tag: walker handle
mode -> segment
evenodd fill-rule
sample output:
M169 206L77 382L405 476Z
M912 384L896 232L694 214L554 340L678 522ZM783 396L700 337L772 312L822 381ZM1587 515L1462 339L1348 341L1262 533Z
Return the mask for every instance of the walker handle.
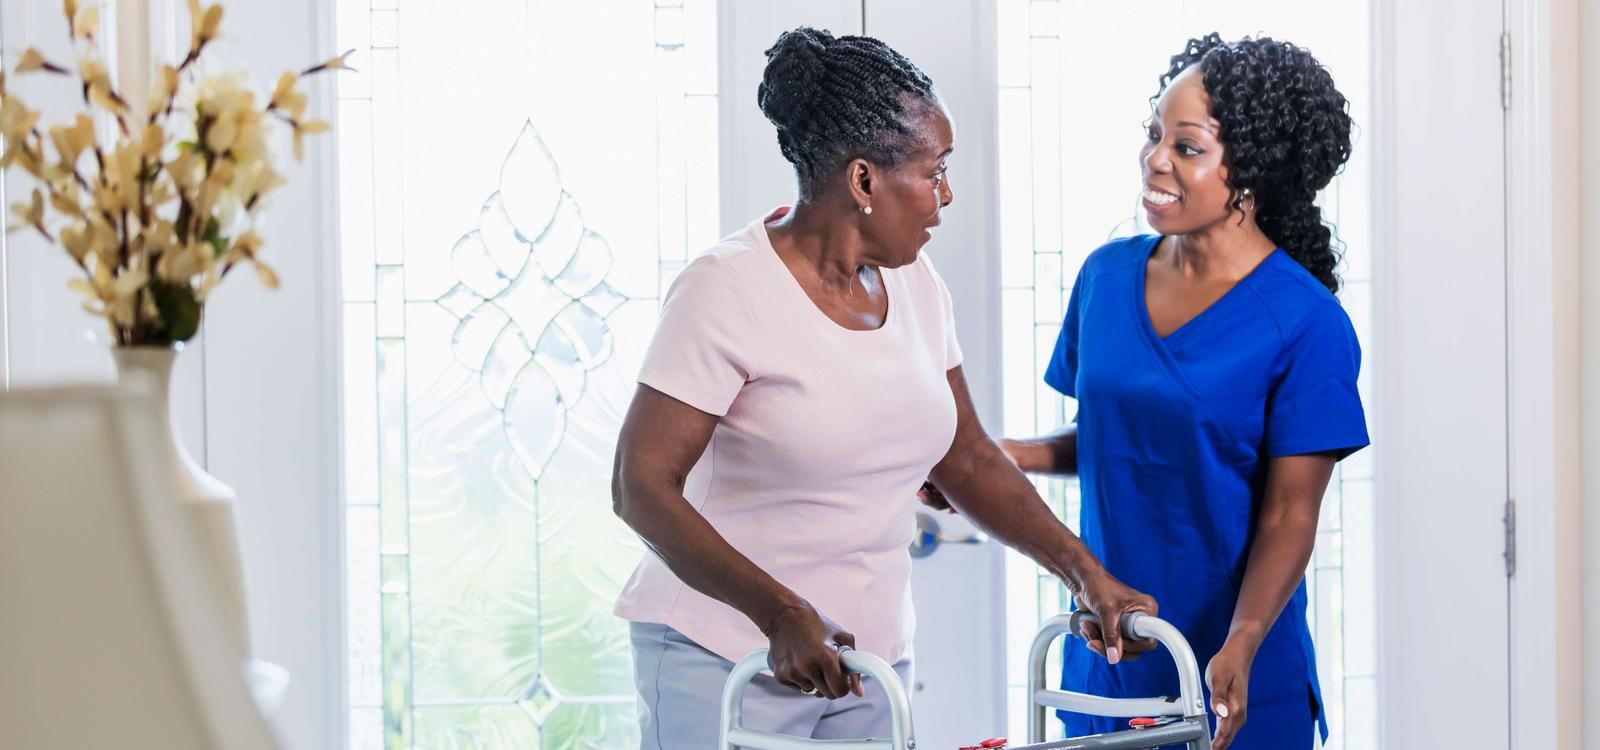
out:
M1209 747L1209 720L1204 704L1203 684L1197 659L1184 636L1170 623L1143 612L1128 612L1121 616L1121 631L1124 637L1153 639L1166 648L1176 663L1180 680L1180 695L1177 699L1157 697L1132 699L1112 699L1069 691L1050 690L1045 687L1045 664L1049 647L1058 636L1081 637L1081 627L1085 622L1101 623L1101 618L1089 612L1081 610L1051 618L1045 622L1036 636L1029 655L1028 694L1033 705L1029 709L1028 730L1030 742L1042 742L1047 708L1059 708L1078 713L1114 717L1143 717L1166 716L1181 717L1205 728L1205 747Z
M887 739L868 739L848 741L820 741L754 731L741 727L743 694L752 680L762 671L770 669L768 649L758 649L747 655L734 666L724 686L718 750L804 750L821 746L834 750L914 750L910 700L898 673L883 659L868 653L846 648L840 655L841 661L848 673L859 673L881 684L888 698L891 718L891 737Z

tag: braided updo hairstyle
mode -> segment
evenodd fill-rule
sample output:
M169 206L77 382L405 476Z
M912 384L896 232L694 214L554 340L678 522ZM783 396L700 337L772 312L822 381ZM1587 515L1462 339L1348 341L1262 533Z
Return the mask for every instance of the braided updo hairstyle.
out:
M1221 125L1220 140L1225 146L1233 208L1241 209L1244 189L1252 191L1257 223L1263 232L1332 291L1337 293L1341 283L1335 271L1340 258L1332 243L1332 233L1314 202L1317 193L1336 176L1352 153L1352 123L1346 98L1336 89L1330 74L1308 50L1265 37L1226 43L1214 32L1201 39L1189 39L1185 51L1172 57L1169 70L1159 79L1161 92L1187 68L1198 65L1212 103L1211 114Z
M889 169L901 163L917 144L911 121L926 105L939 106L931 80L908 59L877 39L861 36L838 36L806 26L784 32L765 54L768 60L757 94L761 111L776 127L782 155L795 166L801 199L811 198L819 180L829 177L851 159L862 158Z

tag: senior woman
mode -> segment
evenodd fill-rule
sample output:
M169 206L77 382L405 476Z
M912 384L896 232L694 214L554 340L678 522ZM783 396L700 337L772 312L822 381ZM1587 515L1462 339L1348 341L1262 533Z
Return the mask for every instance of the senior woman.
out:
M758 218L690 263L670 288L619 438L613 481L614 508L650 548L620 596L615 612L630 621L643 749L702 750L715 744L720 689L734 662L753 649L769 646L772 677L759 677L746 696L743 722L752 729L822 739L888 735L887 703L841 667L840 648L858 648L886 659L910 684L913 626L909 555L916 496L926 476L975 524L1059 576L1084 606L1103 615L1155 610L1155 602L1114 579L1042 502L1032 486L980 426L965 384L948 291L921 249L953 196L945 165L954 145L951 119L926 74L879 40L801 28L784 33L770 50L758 99L799 182L797 204ZM1105 639L1112 658L1123 644L1114 629Z

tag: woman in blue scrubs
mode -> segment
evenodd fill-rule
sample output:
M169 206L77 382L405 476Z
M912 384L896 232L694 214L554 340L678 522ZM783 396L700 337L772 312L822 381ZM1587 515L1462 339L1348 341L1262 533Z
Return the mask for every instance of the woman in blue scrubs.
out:
M1336 461L1369 444L1357 385L1360 351L1352 325L1337 299L1336 253L1314 197L1338 172L1351 152L1351 117L1328 72L1306 50L1265 38L1226 43L1214 34L1188 43L1163 77L1141 156L1144 206L1155 234L1112 241L1091 254L1077 279L1045 382L1079 403L1075 423L1052 435L1002 444L1023 470L1080 477L1083 538L1112 574L1158 600L1160 615L1184 631L1204 664L1219 749L1280 750L1310 747L1326 730L1307 619L1304 572L1313 549L1320 505ZM1129 642L1108 651L1095 631L1088 646L1074 639L1065 656L1065 686L1117 698L1178 693L1177 675L1168 660L1132 658L1153 644ZM1123 729L1119 721L1066 714L1068 736Z

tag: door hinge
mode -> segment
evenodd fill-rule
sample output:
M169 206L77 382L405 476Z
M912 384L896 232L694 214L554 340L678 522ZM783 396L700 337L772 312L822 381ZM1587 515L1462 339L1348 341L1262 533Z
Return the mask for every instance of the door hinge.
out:
M1516 569L1516 508L1514 500L1508 500L1505 505L1503 520L1505 537L1504 542L1504 555L1507 578L1514 576Z
M1500 71L1501 77L1500 86L1502 106L1505 111L1511 110L1512 80L1511 36L1509 32L1503 32L1500 38Z

